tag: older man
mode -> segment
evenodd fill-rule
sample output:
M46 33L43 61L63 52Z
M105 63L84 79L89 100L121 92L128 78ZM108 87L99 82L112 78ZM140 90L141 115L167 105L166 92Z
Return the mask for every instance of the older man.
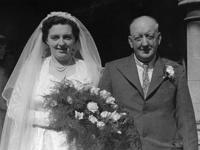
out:
M111 92L116 99L122 102L130 113L134 117L136 125L141 136L142 146L143 150L169 150L181 148L185 150L198 150L197 134L194 113L192 103L187 84L186 75L183 67L172 61L160 57L157 53L158 46L160 45L161 39L161 35L158 29L159 25L155 19L149 16L142 16L133 20L130 26L130 35L128 39L130 46L133 50L133 54L129 56L106 64L105 70L102 78L100 82L99 87L103 88Z

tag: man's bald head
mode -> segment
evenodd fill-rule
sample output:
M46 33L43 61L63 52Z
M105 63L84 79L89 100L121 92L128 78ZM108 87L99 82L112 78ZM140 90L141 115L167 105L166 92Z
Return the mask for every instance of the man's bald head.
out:
M153 18L149 16L141 16L136 18L131 22L130 27L130 34L133 34L135 29L141 28L142 29L146 28L146 26L150 27L150 28L155 30L156 33L156 31L158 32L159 25L157 21Z

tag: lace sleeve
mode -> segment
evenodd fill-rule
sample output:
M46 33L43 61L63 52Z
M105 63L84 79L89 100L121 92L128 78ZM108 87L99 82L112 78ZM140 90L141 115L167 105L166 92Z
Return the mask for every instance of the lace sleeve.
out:
M15 90L13 90L10 103L8 104L7 115L9 117L13 119L16 119L20 117L20 113L21 114L23 113L20 111L24 110L22 109L22 105L19 103L21 103L20 99L21 95L20 90L21 92L21 87L19 83L18 86L13 89Z
M79 80L83 83L91 83L92 85L92 80L91 76L89 72L89 70L86 65L85 63L86 62L82 60L78 60L77 65L76 72L78 80Z

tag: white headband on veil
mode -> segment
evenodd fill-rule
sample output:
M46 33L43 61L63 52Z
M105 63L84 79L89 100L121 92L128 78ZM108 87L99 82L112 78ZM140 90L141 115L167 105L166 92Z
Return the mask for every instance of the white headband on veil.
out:
M34 87L39 75L40 70L43 62L43 58L44 52L47 48L47 46L42 40L42 23L47 19L54 16L59 16L71 20L76 23L80 31L79 35L80 45L80 53L86 64L88 71L88 73L92 81L93 85L97 85L100 78L101 70L102 69L100 57L94 41L88 30L86 28L77 18L68 13L64 12L52 12L44 18L31 36L23 50L19 59L3 91L2 96L7 100L8 108L1 139L0 150L11 150L15 149L24 150L29 147L29 143L26 139L30 139L31 131L31 127L27 122L31 123L29 111L31 107L32 103L32 96ZM23 139L27 142L24 145ZM28 129L25 133L24 129Z
M77 23L76 20L78 19L74 19L76 18L69 13L65 12L52 12L46 16L43 20L42 22L43 22L49 18L55 16L62 17L70 20L76 23Z

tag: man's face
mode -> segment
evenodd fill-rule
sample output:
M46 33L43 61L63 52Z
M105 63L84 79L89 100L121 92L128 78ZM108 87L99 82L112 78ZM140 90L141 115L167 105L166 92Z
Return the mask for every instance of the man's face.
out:
M159 45L161 40L161 36L159 32L158 31L158 26L156 22L152 19L147 17L141 17L133 22L130 26L130 32L129 41L130 47L134 49L134 52L137 58L138 59L142 62L147 63L151 61L155 56Z

